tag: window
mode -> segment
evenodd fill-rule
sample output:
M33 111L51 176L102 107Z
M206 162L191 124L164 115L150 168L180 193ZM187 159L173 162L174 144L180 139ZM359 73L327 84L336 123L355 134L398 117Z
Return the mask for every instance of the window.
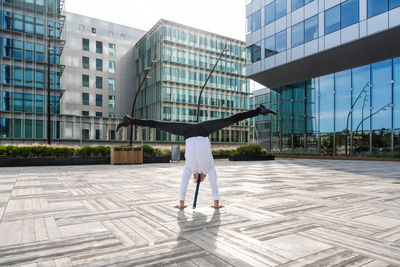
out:
M287 11L286 7L287 5L286 0L276 0L276 19L278 19L286 15Z
M396 8L396 7L400 7L400 0L389 0L389 8L390 10Z
M98 41L96 41L96 53L102 54L103 52L103 46L102 42Z
M115 78L108 78L108 88L110 91L114 91L115 89Z
M109 56L115 56L115 44L111 44L110 42L109 47Z
M274 21L275 21L275 1L272 2L266 6L265 7L265 25L266 25Z
M96 71L102 71L103 69L103 63L102 59L96 59Z
M92 33L96 33L96 28L91 27L93 28L91 28Z
M109 103L109 108L115 108L115 96L110 96L108 97Z
M266 39L265 40L265 58L269 57L277 53L276 48L275 39L275 35L274 35Z
M100 106L101 108L102 104L102 95L100 94L96 94L96 106Z
M332 32L336 31L340 29L340 5L338 5L336 6L331 8L325 11L325 34L328 34Z
M115 73L115 61L109 61L109 73Z
M368 18L375 16L384 12L388 11L388 1L386 0L368 0L367 3L367 8Z
M292 0L292 6L291 10L294 11L307 4L313 1L314 0Z
M85 51L89 51L89 39L87 39L83 38L82 41L82 50Z
M255 12L247 18L247 32L253 32L261 28L261 10L259 10Z
M102 89L103 87L103 78L98 76L96 76L96 88L98 89Z
M353 24L357 23L359 20L359 0L350 0L343 2L341 5L341 28L344 28Z
M261 58L261 42L257 42L249 47L249 49L251 61L253 63L260 60Z
M82 105L89 105L89 94L87 93L82 93Z
M95 135L96 140L99 140L100 138L100 131L101 130L97 129L96 128L95 133L96 137ZM97 111L96 113L96 117L100 117L102 116L97 116ZM101 113L100 111L99 113Z
M307 42L315 39L318 38L318 15L316 15L306 20L305 21L305 42Z
M276 44L276 50L278 53L283 51L286 50L287 46L287 34L286 30L284 30L276 34L275 40Z
M82 111L82 116L89 116L89 111Z
M88 140L89 138L89 129L82 129L82 139L84 140Z
M110 118L115 118L115 114L113 113L109 113L108 116Z
M96 112L96 115L94 116L98 117L102 117L102 112Z
M304 43L304 22L302 22L297 24L292 27L292 31L291 35L292 41L292 47L294 47L300 45Z
M348 0L338 5L333 7L325 12L325 35L330 33L349 26L359 21L359 0Z
M84 57L83 55L82 60L82 68L85 69L89 69L89 57Z
M89 87L89 75L82 75L82 86L85 87Z

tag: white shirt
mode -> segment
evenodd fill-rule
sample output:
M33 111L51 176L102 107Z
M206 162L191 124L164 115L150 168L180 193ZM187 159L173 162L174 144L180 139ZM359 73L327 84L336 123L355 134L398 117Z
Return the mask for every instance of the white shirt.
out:
M207 174L210 169L214 164L214 161L211 150L211 144L208 137L197 136L195 137L191 137L187 139L186 138L185 157L186 161L185 166L190 170L192 174L197 173L203 173Z

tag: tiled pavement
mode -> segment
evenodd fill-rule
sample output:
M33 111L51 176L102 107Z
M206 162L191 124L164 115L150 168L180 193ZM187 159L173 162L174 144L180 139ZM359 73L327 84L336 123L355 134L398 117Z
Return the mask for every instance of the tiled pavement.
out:
M106 165L16 168L0 168L0 266L101 266L107 265L124 266L287 266L400 266L400 163L382 162L330 161L314 160L282 160L261 162L238 162L216 161L222 204L227 206L219 211L211 208L211 191L207 180L200 188L198 207L194 212L190 207L181 212L173 208L177 201L181 171L184 163L119 166ZM187 198L188 205L192 204L194 185L190 183Z

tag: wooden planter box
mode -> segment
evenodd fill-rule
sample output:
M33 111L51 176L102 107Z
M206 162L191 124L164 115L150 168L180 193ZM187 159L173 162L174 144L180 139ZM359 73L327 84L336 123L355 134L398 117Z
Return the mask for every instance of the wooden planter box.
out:
M132 148L119 148L116 150L115 148L111 148L110 151L110 163L114 165L115 164L143 164L143 149L141 148L140 150L136 151Z

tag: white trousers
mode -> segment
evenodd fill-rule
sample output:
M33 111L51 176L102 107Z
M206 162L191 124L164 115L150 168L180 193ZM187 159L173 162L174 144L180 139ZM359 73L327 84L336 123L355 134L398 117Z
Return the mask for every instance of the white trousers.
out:
M208 171L206 179L208 178L212 191L214 200L219 200L219 195L217 183L217 177L215 168L214 164L213 164ZM180 198L179 196L180 201L184 201L188 185L190 179L192 174L189 168L188 168L185 163L185 166L183 170L182 178L180 190Z

